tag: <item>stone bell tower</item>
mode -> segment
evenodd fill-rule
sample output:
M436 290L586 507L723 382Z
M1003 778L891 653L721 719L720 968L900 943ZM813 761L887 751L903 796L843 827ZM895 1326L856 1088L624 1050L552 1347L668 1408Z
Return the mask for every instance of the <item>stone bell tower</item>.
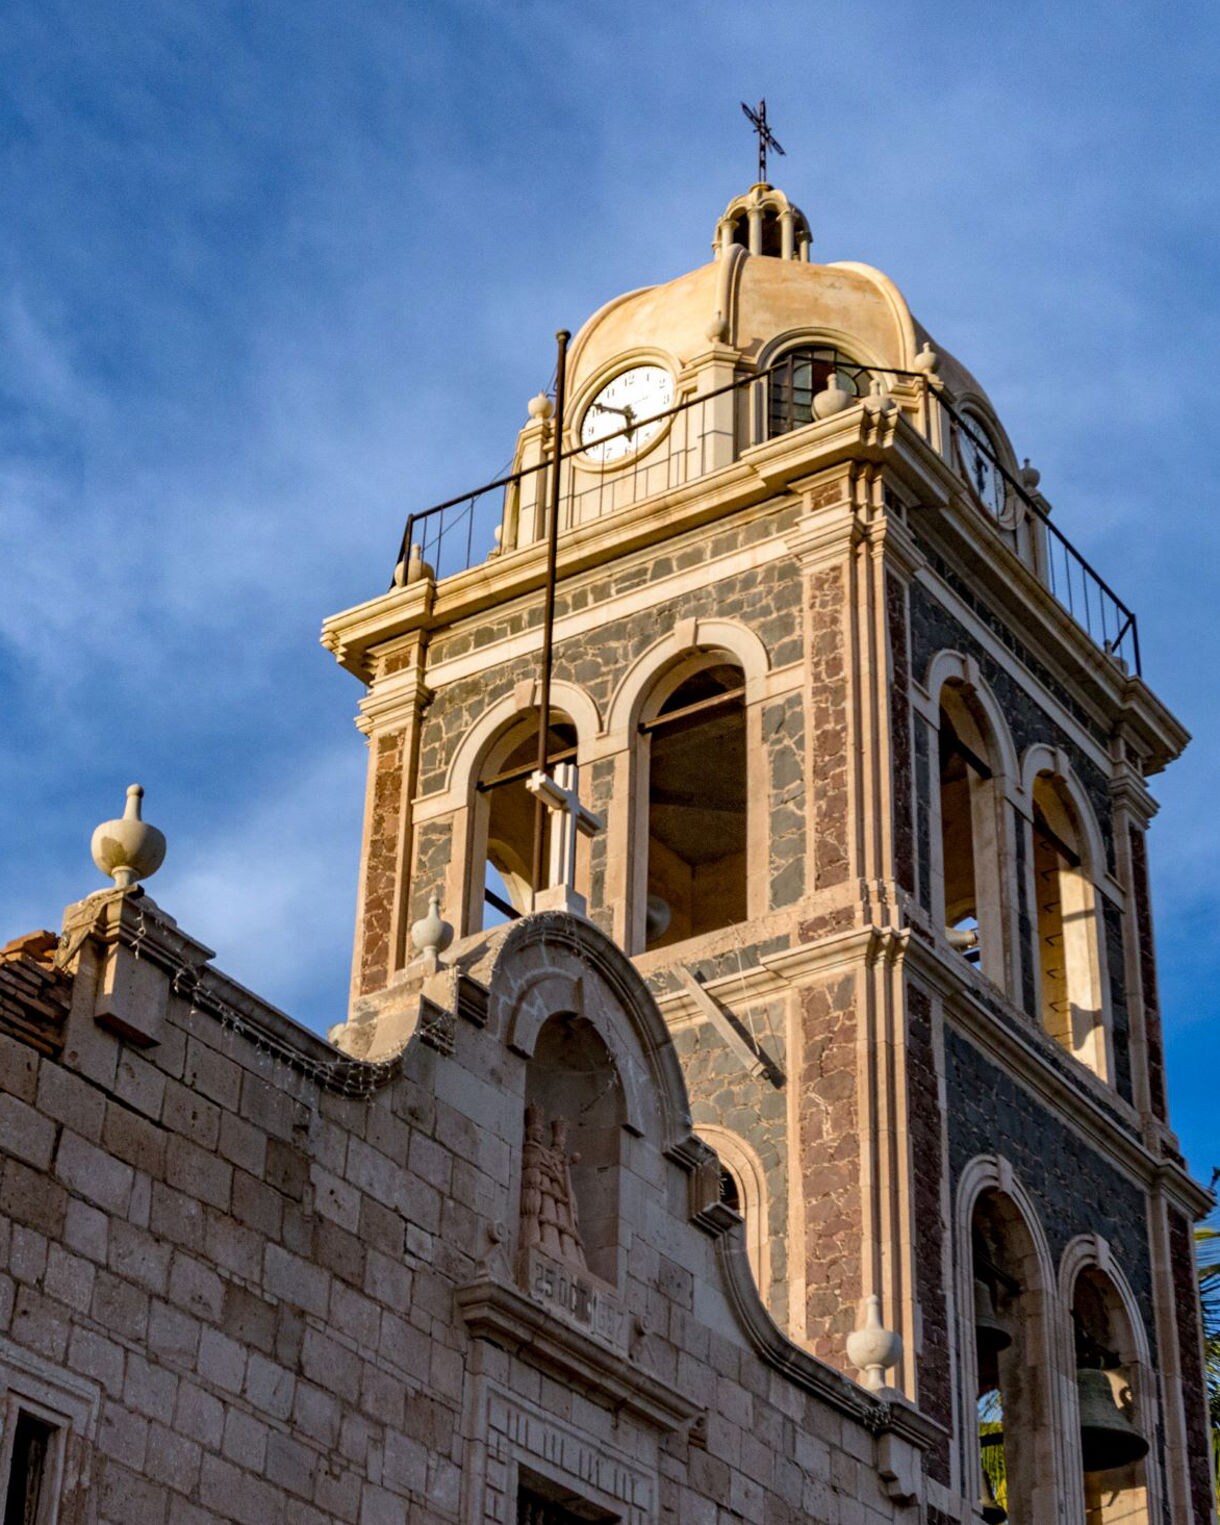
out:
M781 191L761 182L733 201L716 225L712 261L665 284L612 299L586 322L571 346L561 430L549 397L531 401L510 477L454 505L411 517L390 592L326 621L323 642L362 683L369 766L351 1012L336 1041L369 1058L393 1052L409 1033L440 934L410 935L435 895L457 936L444 959L460 967L554 886L536 882L531 849L548 504L559 502L548 771L573 763L591 833L576 835L572 890L651 984L682 1062L696 1127L721 1156L725 1204L739 1211L760 1296L783 1332L839 1368L873 1297L904 1352L889 1376L945 1432L931 1470L929 1519L1207 1521L1212 1514L1190 1226L1209 1199L1186 1175L1167 1116L1144 834L1155 808L1145 782L1183 749L1187 734L1141 679L1135 617L1061 532L1029 462L1021 467L986 392L916 321L892 281L866 264L812 262L809 222Z

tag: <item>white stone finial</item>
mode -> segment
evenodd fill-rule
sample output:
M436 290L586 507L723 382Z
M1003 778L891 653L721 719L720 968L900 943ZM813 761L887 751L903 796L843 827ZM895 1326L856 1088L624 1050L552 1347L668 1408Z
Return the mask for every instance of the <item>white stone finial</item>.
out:
M133 784L128 788L123 818L102 822L93 833L90 846L93 860L101 872L111 877L117 887L125 889L155 873L165 858L166 840L161 831L141 819L141 802L144 792L141 785Z
M427 914L411 927L411 940L417 952L433 962L450 946L454 935L454 927L440 917L440 893L434 893L430 898Z
M812 410L816 419L821 420L830 417L848 407L853 399L837 372L833 371L828 375L825 389L815 394L812 401Z
M549 396L545 392L541 392L530 399L528 406L528 411L530 418L536 421L543 421L548 420L554 415L554 404Z
M865 1298L866 1308L864 1324L848 1336L846 1346L848 1358L860 1371L862 1384L871 1391L879 1391L885 1387L885 1372L896 1364L902 1357L903 1343L900 1335L884 1327L881 1320L881 1303L879 1295L873 1294Z
M1039 471L1031 465L1030 459L1026 456L1021 473L1022 486L1031 494L1038 490L1041 478Z
M914 369L929 376L936 375L940 365L940 356L933 348L930 341L925 341L921 349L914 359Z

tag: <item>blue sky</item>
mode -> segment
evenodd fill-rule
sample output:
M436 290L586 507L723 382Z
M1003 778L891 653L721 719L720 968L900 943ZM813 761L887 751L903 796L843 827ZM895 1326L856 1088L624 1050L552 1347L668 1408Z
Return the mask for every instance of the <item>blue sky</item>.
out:
M1217 344L1217 12L1143 4L811 3L459 0L444 4L10 0L0 41L0 834L0 938L57 922L62 906L97 886L88 835L139 778L170 849L153 894L239 978L316 1028L343 1017L363 789L363 744L350 723L359 689L316 643L320 618L385 588L405 513L488 478L506 463L529 397L549 380L556 327L575 327L608 296L701 264L720 209L753 178L753 147L737 101L765 96L786 154L773 173L812 220L817 259L863 258L890 273L927 327L981 378L1071 536L1140 614L1146 676L1196 735L1186 757L1160 780L1152 852L1175 1121L1198 1173L1220 1162L1215 1106L1218 926L1208 889L1220 856L1216 486L1210 375Z

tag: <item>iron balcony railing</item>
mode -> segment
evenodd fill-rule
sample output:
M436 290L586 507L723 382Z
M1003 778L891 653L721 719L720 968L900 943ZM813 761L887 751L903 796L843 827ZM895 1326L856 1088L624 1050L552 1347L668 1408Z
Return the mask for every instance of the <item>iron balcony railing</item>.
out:
M956 406L944 387L921 372L864 368L824 346L790 352L763 372L687 398L662 412L561 452L560 531L565 531L668 492L735 462L746 448L807 425L815 417L814 400L833 372L849 407L875 387L893 387L907 417L956 472L967 498L1038 577L1073 620L1101 648L1140 673L1138 630L1134 613L1054 523L1036 492L1005 465L981 423ZM544 539L551 460L537 430L536 460L481 486L407 517L394 582L413 581L425 569L439 580ZM659 425L662 432L627 463L602 468L590 459L590 447Z

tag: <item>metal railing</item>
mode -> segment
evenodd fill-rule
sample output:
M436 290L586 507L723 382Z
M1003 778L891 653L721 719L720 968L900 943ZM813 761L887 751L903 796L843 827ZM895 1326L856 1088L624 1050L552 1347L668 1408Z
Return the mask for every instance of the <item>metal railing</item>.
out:
M561 452L560 528L563 532L683 486L736 461L746 448L807 425L811 408L787 355L765 371L685 399L665 411ZM1030 566L1070 617L1100 648L1141 671L1136 615L1052 521L1042 500L1006 467L980 422L956 407L944 387L923 373L840 364L856 400L874 383L907 382L906 416L956 472L972 502L1017 555ZM425 569L439 580L544 538L552 463L538 433L537 451L543 457L477 488L407 517L394 582L414 581ZM662 432L628 462L602 468L590 459L590 448L659 424Z

